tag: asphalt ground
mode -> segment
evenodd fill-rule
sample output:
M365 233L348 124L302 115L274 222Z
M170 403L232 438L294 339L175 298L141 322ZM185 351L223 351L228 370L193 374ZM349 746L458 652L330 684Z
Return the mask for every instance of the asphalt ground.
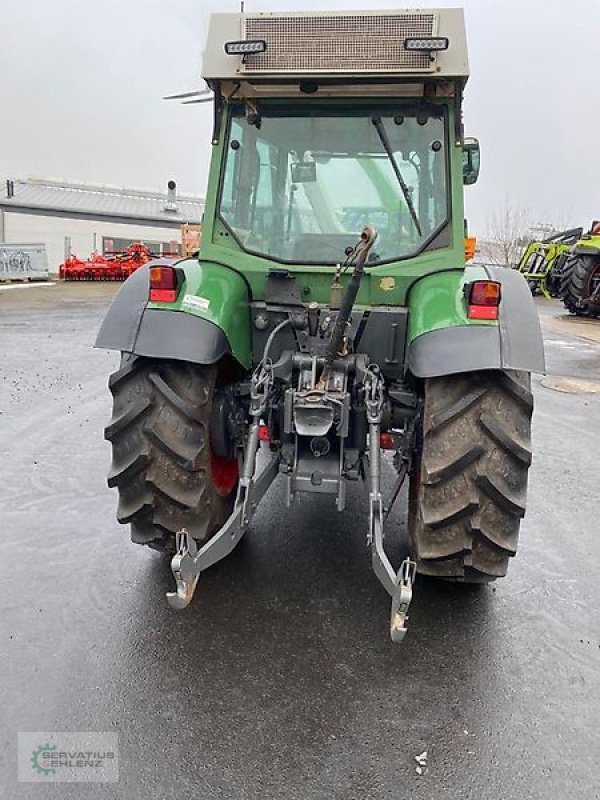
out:
M277 482L265 497L242 546L202 577L193 605L181 613L168 609L163 594L173 586L167 559L129 542L127 529L115 522L116 495L104 483L111 455L101 432L111 409L106 377L116 367L117 355L90 349L115 285L74 284L0 293L0 585L4 602L0 616L0 798L121 798L128 800L182 797L266 800L465 799L600 798L600 636L599 603L600 323L570 319L556 302L538 303L545 333L548 377L535 376L534 459L520 549L507 577L479 590L422 579L417 582L407 638L400 647L388 641L389 600L372 573L364 543L367 522L365 490L351 492L348 511L338 515L330 498L307 497L288 514ZM110 784L17 783L17 735L19 731L101 731L119 735L119 782ZM388 525L388 543L396 559L401 552L406 502L402 497ZM420 775L415 757L428 752Z

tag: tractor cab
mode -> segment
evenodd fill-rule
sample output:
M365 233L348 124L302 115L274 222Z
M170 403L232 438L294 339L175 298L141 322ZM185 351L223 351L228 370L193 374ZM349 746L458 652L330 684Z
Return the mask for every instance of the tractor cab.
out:
M317 14L214 14L211 19L202 73L215 96L213 163L209 183L201 258L234 265L247 276L256 297L264 293L263 270L281 264L310 279L316 266L333 271L366 226L376 227L379 236L366 265L374 274L364 282L376 292L382 276L395 276L394 290L387 290L386 303L403 301L407 286L406 272L422 262L464 264L462 184L476 181L479 160L477 141L462 138L462 95L468 72L462 10L447 9L426 11L360 12ZM327 292L313 288L309 300L327 302Z

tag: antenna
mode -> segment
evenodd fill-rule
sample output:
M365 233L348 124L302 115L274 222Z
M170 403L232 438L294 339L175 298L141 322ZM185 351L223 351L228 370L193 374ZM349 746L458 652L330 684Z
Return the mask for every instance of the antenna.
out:
M240 13L244 14L244 0L240 0Z

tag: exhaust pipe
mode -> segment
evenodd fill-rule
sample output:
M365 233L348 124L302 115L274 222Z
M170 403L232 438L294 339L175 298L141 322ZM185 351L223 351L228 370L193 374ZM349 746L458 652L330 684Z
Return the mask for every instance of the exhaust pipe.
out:
M176 182L173 180L169 180L167 186L168 190L167 197L167 201L165 205L164 210L170 212L177 212L176 191Z

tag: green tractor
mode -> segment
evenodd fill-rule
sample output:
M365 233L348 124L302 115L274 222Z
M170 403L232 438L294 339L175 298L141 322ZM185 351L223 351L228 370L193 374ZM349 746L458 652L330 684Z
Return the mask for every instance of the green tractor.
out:
M230 553L247 530L258 502L275 479L282 481L289 515L306 494L329 495L341 513L355 484L366 482L367 542L375 574L391 597L391 638L403 639L415 573L456 581L482 583L503 576L516 549L531 459L531 372L545 370L538 319L526 281L516 270L465 265L463 185L475 182L479 168L478 142L463 137L462 106L468 67L463 15L458 9L304 14L214 14L211 19L202 72L215 97L211 159L200 255L174 264L157 262L135 272L118 293L100 330L96 346L122 351L121 366L108 381L115 406L105 434L113 451L109 485L119 490L118 521L131 526L132 541L169 553L177 591L168 594L169 605L181 609L191 602L200 573ZM401 536L389 523L389 511L406 477L409 481L408 557L393 567L384 549L384 536ZM382 495L382 470L396 469L397 478L389 499Z
M572 248L581 236L583 228L577 228L555 233L551 236L539 241L530 242L523 254L517 266L518 271L523 275L527 282L533 295L541 294L548 299L560 296L562 288L562 276Z
M593 221L589 232L579 238L571 249L563 267L557 274L557 279L560 285L560 295L567 310L574 314L589 317L600 317L600 221Z

